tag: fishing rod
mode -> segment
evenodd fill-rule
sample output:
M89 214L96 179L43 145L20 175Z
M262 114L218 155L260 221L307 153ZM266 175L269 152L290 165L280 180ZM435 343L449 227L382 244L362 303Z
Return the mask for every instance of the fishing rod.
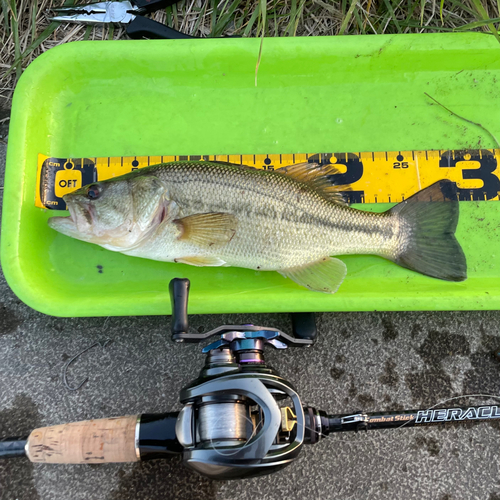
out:
M290 346L303 347L311 346L316 335L315 325L304 316L294 321L294 337L277 329L250 325L224 325L204 334L189 332L187 311L189 280L176 278L170 282L172 309L172 339L178 342L199 342L215 336L220 337L202 349L207 356L198 378L180 391L181 411L175 412L127 416L77 422L35 429L26 437L0 438L0 458L25 457L35 463L89 463L133 462L167 457L180 453L186 465L201 474L214 479L232 479L256 476L276 471L292 463L298 456L304 444L317 444L325 437L338 432L436 425L449 422L488 421L500 419L500 406L492 405L365 413L328 414L313 407L303 405L294 387L265 362L264 349L267 344L281 350Z

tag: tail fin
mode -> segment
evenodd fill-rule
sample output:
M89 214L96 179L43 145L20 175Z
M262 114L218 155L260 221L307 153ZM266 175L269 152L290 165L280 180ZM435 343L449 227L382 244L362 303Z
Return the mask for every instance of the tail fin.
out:
M448 180L441 180L412 196L389 210L390 215L398 216L401 222L401 234L400 253L393 259L397 264L423 274L444 280L453 281L464 281L467 276L467 270L466 259L462 249L455 236L459 213L459 207L455 184Z

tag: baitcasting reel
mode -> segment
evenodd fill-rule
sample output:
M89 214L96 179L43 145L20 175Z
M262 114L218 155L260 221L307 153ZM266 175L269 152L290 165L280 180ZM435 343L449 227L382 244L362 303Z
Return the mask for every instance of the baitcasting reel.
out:
M284 349L288 346L310 346L316 333L314 319L305 315L294 318L294 332L303 338L292 337L277 329L248 325L223 326L205 334L188 334L187 304L189 281L177 279L171 282L171 295L173 307L172 324L173 339L178 342L185 341L196 342L215 336L220 337L202 350L208 356L199 377L181 391L180 401L184 406L176 420L176 436L183 449L184 462L201 474L217 479L238 478L270 473L287 465L297 457L304 442L318 442L321 432L320 414L312 408L303 408L298 395L293 386L264 362L264 349L267 344L279 349Z
M208 355L199 377L181 391L180 401L184 408L179 412L100 419L35 429L28 437L0 439L0 458L27 456L32 462L53 463L89 463L128 462L161 458L181 453L186 464L199 473L214 479L227 479L249 477L270 473L289 465L299 454L303 444L315 444L323 437L335 432L405 427L477 420L487 421L500 418L500 408L495 405L386 412L332 415L301 404L299 396L291 384L265 363L263 350L268 343L279 350L291 346L310 346L316 334L313 315L305 315L293 317L295 338L277 329L246 325L222 326L206 334L188 333L187 308L189 281L176 279L170 283L173 339L179 342L197 342L216 335L220 337L202 350Z

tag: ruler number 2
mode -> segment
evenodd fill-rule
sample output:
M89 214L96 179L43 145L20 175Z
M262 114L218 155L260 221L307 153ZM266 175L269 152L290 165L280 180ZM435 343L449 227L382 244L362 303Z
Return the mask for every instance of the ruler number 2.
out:
M408 162L394 162L393 164L393 168L396 169L401 169L399 168L406 169L407 169L409 165Z

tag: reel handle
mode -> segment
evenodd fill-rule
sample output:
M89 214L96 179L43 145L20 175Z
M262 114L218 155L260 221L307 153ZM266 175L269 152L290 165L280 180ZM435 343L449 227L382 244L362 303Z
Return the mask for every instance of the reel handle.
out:
M317 331L315 313L311 312L303 312L301 313L291 313L292 327L292 331L295 338L305 339L313 341L317 338Z
M172 311L171 328L173 341L182 342L184 341L183 336L188 334L188 313L187 313L190 283L189 279L173 278L169 284L169 288Z
M315 317L315 313L291 313L294 336L291 336L274 328L255 326L256 325L224 325L204 333L189 333L188 312L188 304L190 285L189 279L183 278L173 278L169 284L169 288L172 313L171 324L172 340L179 342L199 342L207 339L215 335L223 335L229 332L256 332L260 331L277 332L279 337L288 345L305 346L311 345L314 341L317 335L317 331Z

